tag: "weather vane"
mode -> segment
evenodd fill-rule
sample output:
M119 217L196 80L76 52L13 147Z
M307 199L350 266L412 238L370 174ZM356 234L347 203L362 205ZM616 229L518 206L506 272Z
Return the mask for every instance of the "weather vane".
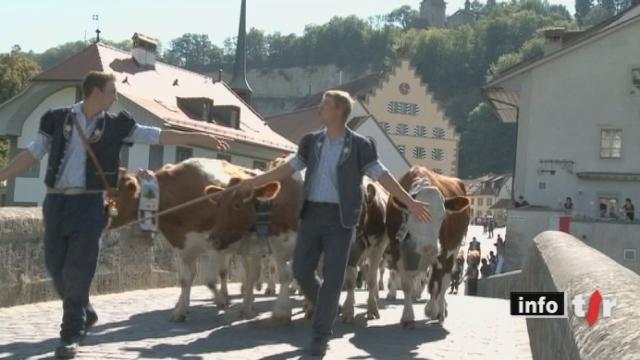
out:
M97 14L93 14L92 16L92 20L96 22L96 31L95 29L96 35L96 43L99 42L100 42L100 34L101 32L99 28L99 15Z

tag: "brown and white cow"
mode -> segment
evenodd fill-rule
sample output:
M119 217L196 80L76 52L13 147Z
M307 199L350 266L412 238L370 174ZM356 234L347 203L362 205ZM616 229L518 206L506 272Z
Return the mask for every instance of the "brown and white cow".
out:
M237 189L223 192L211 199L218 210L219 216L211 231L211 236L214 240L214 245L217 250L232 249L240 247L243 239L249 238L252 244L259 243L265 239L259 239L257 233L250 230L256 222L256 205L267 197L271 203L271 215L267 240L272 252L272 256L276 263L280 287L272 316L275 320L287 323L291 322L292 310L290 299L290 284L293 279L290 261L292 257L297 235L299 210L302 204L303 188L302 178L298 173L279 182L271 183L253 191ZM245 273L250 275L245 278L244 289L253 289L257 280L258 271L246 269ZM249 316L253 313L252 305L254 299L253 291L244 291L245 303L249 307L245 309L245 314ZM248 262L250 267L260 267L260 258L249 254ZM231 179L230 186L240 182L240 179Z
M391 199L387 208L387 229L390 240L390 250L392 254L392 261L401 274L402 287L404 294L404 309L400 324L406 327L413 327L415 318L412 307L415 277L431 267L428 287L430 298L425 307L425 316L443 322L447 315L445 296L454 262L463 238L466 233L470 218L470 208L464 185L460 179L437 174L421 166L413 166L400 180L400 184L418 200L429 203L433 221L426 223L421 223L413 216L404 211L395 199Z
M351 323L354 319L354 311L355 289L358 265L365 262L369 265L364 267L368 291L367 314L368 319L379 319L378 301L379 297L378 278L378 266L389 243L385 228L386 214L386 208L389 195L381 186L365 177L364 182L364 195L362 211L356 230L356 239L351 248L345 276L345 284L347 296L342 308L342 320Z
M226 307L229 303L226 285L230 257L229 253L215 251L210 235L215 223L219 220L217 207L205 200L168 214L160 216L158 237L163 238L178 252L180 261L178 269L181 293L170 318L175 321L184 321L189 304L191 286L196 273L196 261L200 255L204 255L204 281L214 293L216 304L221 307ZM230 181L232 177L252 177L258 172L230 164L222 160L198 158L191 158L175 165L167 164L155 174L159 189L159 212L168 209L204 195L203 191L206 187L214 185L216 189L220 189ZM116 202L118 216L112 219L109 228L117 228L138 218L138 209L141 190L140 180L133 174L124 174L120 177ZM133 236L144 236L137 225L131 227ZM217 290L217 281L219 275L222 283L220 291Z

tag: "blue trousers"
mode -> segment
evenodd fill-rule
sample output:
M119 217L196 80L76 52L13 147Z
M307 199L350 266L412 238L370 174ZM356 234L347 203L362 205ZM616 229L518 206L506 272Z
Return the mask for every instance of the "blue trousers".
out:
M305 296L315 305L313 317L312 336L316 339L326 341L331 336L333 326L338 310L338 305L351 245L354 241L355 235L355 228L344 228L341 224L338 205L306 202L305 208L299 228L296 246L293 257L293 273ZM321 284L315 275L320 256L324 253L323 280Z
M102 193L73 195L50 194L46 196L43 206L43 214L45 229L44 243L46 268L49 272L56 290L63 302L63 316L60 335L63 339L72 340L84 334L87 312L94 312L89 302L89 290L96 270L102 234L107 222L107 216L104 206Z

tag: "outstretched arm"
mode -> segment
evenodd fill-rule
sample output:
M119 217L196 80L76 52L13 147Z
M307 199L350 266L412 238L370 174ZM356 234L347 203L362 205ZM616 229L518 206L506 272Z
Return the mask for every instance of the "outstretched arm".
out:
M167 145L189 145L200 146L213 149L222 150L228 150L229 146L228 142L222 138L207 134L180 131L176 130L165 130L167 129L161 131L160 136L160 144Z
M26 150L19 153L17 157L13 159L9 165L0 171L0 182L7 180L12 179L21 174L30 168L36 161L36 158L30 151Z
M378 181L391 195L396 198L406 206L408 210L422 222L429 222L431 219L431 214L429 210L429 204L415 200L408 194L390 173L386 172Z

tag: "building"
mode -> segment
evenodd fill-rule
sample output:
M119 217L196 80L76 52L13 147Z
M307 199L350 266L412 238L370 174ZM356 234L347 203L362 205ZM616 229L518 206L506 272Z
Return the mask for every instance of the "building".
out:
M337 89L349 92L380 125L403 155L410 165L421 165L441 174L456 176L458 171L459 135L432 95L427 86L407 60L400 60L390 71L375 73L337 87ZM322 93L318 93L299 104L300 109L316 106L321 102Z
M61 63L45 71L36 77L27 88L15 97L0 105L0 136L10 141L12 158L35 138L41 117L48 109L66 106L81 100L80 84L85 74L90 70L107 71L115 74L119 100L110 109L115 112L126 110L141 124L189 131L210 133L231 140L231 149L225 153L190 146L161 146L136 144L131 147L124 146L121 155L121 165L133 170L141 168L158 169L164 164L177 162L192 157L210 157L224 159L239 165L255 168L264 168L267 162L279 157L296 151L297 146L269 128L259 114L252 109L249 103L251 93L244 76L244 67L240 66L232 83L234 90L227 84L193 72L162 63L156 60L157 42L148 36L136 33L133 37L133 48L130 53L99 43L93 44ZM47 156L25 173L7 184L6 205L36 205L42 202L45 191L44 180ZM243 37L244 32L241 25L239 37ZM241 18L244 18L244 0Z
M477 222L480 218L491 216L502 225L506 222L506 210L512 202L511 197L512 178L510 174L505 174L497 175L489 174L478 178L464 181L472 209L472 222Z
M629 46L640 38L640 6L636 6L582 33L549 30L546 34L546 55L540 59L524 63L507 70L490 81L483 91L502 121L517 123L517 148L514 178L514 197L522 195L532 204L558 209L567 197L573 198L575 215L593 218L600 218L600 204L607 208L602 217L620 216L619 210L626 197L637 203L640 199L640 159L634 155L640 152L640 129L637 125L640 117L640 46Z
M368 113L360 101L356 101L353 105L352 111L347 124L349 128L373 140L376 145L381 162L385 165L394 176L398 177L407 172L409 168L409 164L386 133L384 131L372 115ZM306 133L322 129L323 126L318 113L319 105L301 109L287 113L266 118L267 124L275 131L283 135L292 142L297 144Z
M545 32L546 43L544 56L517 65L497 75L484 87L483 92L501 120L517 124L516 164L514 169L513 197L522 196L533 206L509 209L507 223L507 269L512 270L520 268L528 255L532 240L537 234L548 229L568 232L632 270L640 271L637 255L639 251L637 209L634 224L625 220L620 208L627 197L637 205L640 201L640 159L637 155L640 151L640 126L640 46L634 46L640 37L640 5L634 5L625 11L585 31L580 32L551 29ZM566 211L561 207L567 197L572 197L573 211Z
M456 11L455 13L447 17L447 28L453 28L461 26L472 23L481 15L471 10L471 4L469 0L465 0L465 7Z
M446 12L446 2L443 0L423 0L420 4L420 8L419 12L420 16L419 20L421 27L432 27L441 28L445 26Z

